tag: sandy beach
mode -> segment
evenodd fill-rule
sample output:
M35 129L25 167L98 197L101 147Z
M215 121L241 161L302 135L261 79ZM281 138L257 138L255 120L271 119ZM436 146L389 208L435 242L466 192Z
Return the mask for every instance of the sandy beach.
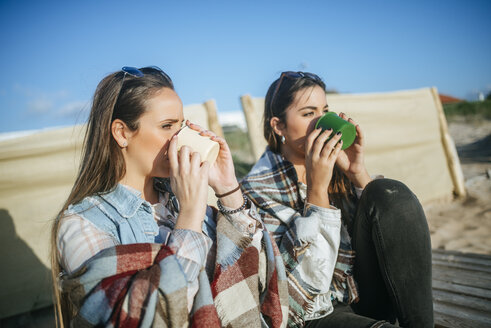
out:
M491 254L491 128L491 121L484 120L470 123L459 121L449 122L449 130L456 145L463 171L467 193L467 197L463 199L457 199L450 203L432 204L425 206L425 210L431 234L432 248L484 254Z

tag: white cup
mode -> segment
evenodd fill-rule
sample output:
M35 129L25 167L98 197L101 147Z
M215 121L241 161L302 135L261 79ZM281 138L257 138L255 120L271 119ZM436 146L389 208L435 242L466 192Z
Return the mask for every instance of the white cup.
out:
M202 161L207 161L211 164L214 163L218 155L220 148L219 143L210 139L210 137L200 135L199 132L192 129L185 125L177 135L178 139L177 146L178 151L185 145L191 147L193 151L199 153Z

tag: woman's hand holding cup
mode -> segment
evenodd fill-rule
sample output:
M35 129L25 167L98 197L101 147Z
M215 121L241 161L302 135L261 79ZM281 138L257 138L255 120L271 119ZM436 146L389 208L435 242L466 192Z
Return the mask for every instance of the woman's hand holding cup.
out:
M231 152L224 138L218 136L211 131L202 129L199 125L194 124L187 121L186 124L192 129L199 132L201 136L206 137L219 144L219 152L214 163L210 163L211 165L209 172L209 177L208 182L216 194L223 194L235 189L238 185L237 179L235 174L235 170ZM244 202L240 189L236 190L238 191L220 199L223 205L232 208L239 208Z
M208 183L208 179L210 164L206 161L202 162L200 154L193 151L191 147L185 146L181 147L180 151L177 150L177 142L178 136L174 136L171 140L169 145L168 152L170 167L170 177L171 187L179 202L180 209L175 228L192 230L201 233L202 229L202 222L205 216L207 203Z
M306 175L307 181L307 198L309 203L326 208L330 206L329 199L327 191L332 178L334 165L341 150L343 142L340 141L341 133L334 134L329 140L329 138L333 133L333 129L324 130L317 128L306 137L305 152Z

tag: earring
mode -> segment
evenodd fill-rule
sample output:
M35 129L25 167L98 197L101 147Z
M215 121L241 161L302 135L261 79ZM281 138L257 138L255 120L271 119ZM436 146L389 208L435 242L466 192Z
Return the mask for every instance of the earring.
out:
M122 147L124 147L122 148L127 147L127 141L124 141Z
M284 144L285 144L286 139L285 136L281 136L281 143Z

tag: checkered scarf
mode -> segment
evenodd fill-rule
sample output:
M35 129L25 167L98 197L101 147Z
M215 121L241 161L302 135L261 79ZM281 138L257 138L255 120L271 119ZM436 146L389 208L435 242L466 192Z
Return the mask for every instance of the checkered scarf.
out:
M299 247L296 241L296 231L293 223L296 217L302 216L305 204L299 194L298 178L294 166L289 162L283 159L281 155L273 153L268 147L259 160L248 175L241 182L244 193L256 204L267 228L272 234L278 245L284 261L288 279L289 301L290 308L288 321L289 326L303 327L305 314L312 310L314 296L318 294L319 290L303 281L295 269L302 258L305 248ZM352 268L355 256L347 233L341 235L341 241L331 287L334 297L338 300L346 303L357 302L358 294L356 284L352 275ZM354 204L341 204L348 207L352 210Z
M265 250L267 279L260 285L258 273L262 264L259 260L260 254L256 247L250 245L252 240L235 230L230 222L219 215L217 226L217 247L216 268L211 286L204 268L199 275L199 290L195 297L192 311L188 315L187 298L187 279L171 249L164 245L147 243L120 245L103 250L84 264L82 268L70 276L61 278L60 283L62 290L78 311L72 322L73 327L93 327L97 326L116 327L216 327L224 326L231 327L285 327L288 304L288 297L286 277L279 252L267 233L263 233L263 245Z

